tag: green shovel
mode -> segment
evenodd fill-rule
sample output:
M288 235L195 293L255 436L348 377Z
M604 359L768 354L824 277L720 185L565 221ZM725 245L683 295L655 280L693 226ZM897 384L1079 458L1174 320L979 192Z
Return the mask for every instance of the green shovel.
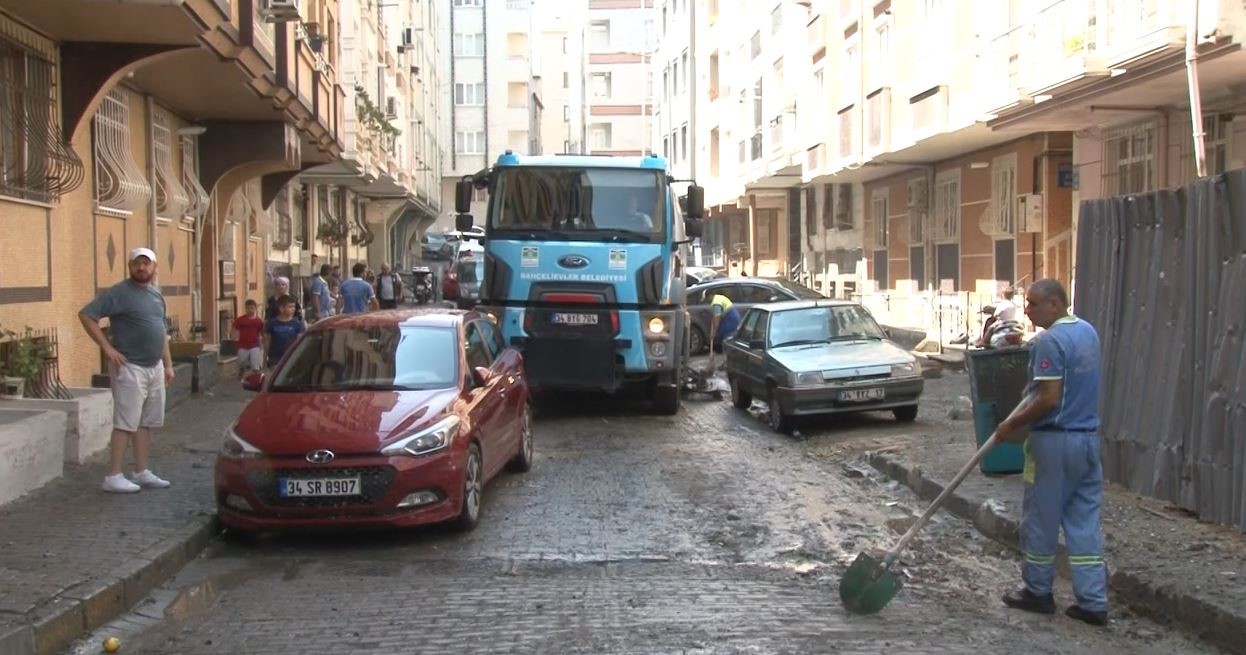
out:
M849 612L859 614L874 614L884 608L902 587L902 581L890 569L908 543L927 522L982 458L997 443L997 436L993 435L979 449L931 504L925 512L909 529L884 557L881 563L876 559L863 552L858 555L840 581L840 599Z

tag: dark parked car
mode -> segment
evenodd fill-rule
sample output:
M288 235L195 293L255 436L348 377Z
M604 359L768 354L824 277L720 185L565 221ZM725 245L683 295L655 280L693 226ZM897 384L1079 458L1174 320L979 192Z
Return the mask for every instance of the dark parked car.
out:
M529 394L519 352L505 346L493 321L475 312L410 309L343 315L314 324L299 338L267 378L255 371L244 378L244 387L258 391L225 436L215 467L215 493L219 518L226 527L244 531L298 527L349 526L404 526L451 521L462 530L476 527L486 482L507 466L516 471L528 471L534 458Z
M708 351L711 326L710 303L714 295L725 295L742 314L752 305L781 301L826 298L821 293L787 280L771 278L718 278L689 289L687 302L692 324L690 350L694 355ZM715 339L714 346L720 345L719 340Z
M756 396L769 405L769 423L777 432L789 431L793 417L890 409L898 421L914 421L924 385L920 365L912 354L888 340L866 307L849 301L827 299L812 301L793 301L756 306L748 311L735 335L724 343L726 369L734 406L745 410Z
M715 269L707 267L690 266L685 269L685 282L687 287L691 287L700 284L713 280L726 277L726 274Z

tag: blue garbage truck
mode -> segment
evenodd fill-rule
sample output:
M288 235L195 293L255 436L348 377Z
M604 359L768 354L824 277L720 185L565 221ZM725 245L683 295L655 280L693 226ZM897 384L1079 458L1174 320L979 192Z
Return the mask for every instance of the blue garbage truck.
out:
M691 180L676 180L668 173L666 160L660 156L520 155L506 150L491 167L458 181L456 188L456 228L466 232L475 226L470 210L474 190L488 190L487 215L484 219L484 268L477 307L496 318L503 340L522 352L529 383L537 393L560 390L597 390L612 393L631 385L643 385L659 414L677 413L689 351L689 320L686 308L685 275L690 241L701 235L705 192ZM689 183L683 196L675 191L679 183Z

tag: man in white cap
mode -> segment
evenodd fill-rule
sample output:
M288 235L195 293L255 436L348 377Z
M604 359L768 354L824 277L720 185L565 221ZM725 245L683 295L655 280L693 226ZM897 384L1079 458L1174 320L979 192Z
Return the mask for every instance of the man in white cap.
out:
M85 306L79 313L80 321L89 335L103 351L107 359L114 406L110 469L103 483L103 490L115 493L133 493L145 488L166 488L171 483L156 476L148 467L151 428L163 427L166 387L172 383L174 375L166 328L166 303L153 281L157 268L155 252L147 248L140 247L130 250L128 261L129 277L111 287ZM134 475L128 480L122 472L127 444L133 444ZM111 335L106 337L98 323L103 316L110 319Z

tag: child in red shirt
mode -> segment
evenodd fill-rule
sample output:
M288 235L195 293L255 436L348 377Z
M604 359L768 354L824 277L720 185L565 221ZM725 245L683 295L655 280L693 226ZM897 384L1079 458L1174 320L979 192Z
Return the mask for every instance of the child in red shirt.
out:
M238 347L239 367L240 375L252 370L260 370L262 366L262 349L260 341L265 321L257 315L257 303L253 300L247 300L245 304L246 314L236 318L233 324L234 337Z

